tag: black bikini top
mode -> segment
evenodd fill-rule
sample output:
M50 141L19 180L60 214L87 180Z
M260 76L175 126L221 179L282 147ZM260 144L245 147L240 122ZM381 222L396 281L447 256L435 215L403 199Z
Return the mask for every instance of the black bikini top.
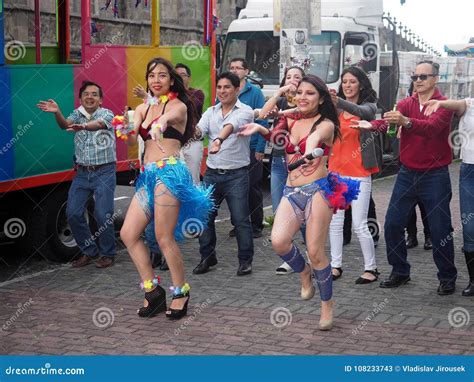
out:
M181 145L184 145L184 135L180 133L177 129L170 125L168 125L166 129L163 133L163 138L170 139L175 139L180 141ZM160 116L151 121L149 125L145 128L142 123L139 129L139 134L144 141L151 139L151 137L149 134L152 125L154 121L155 121L159 118L164 114L167 103L167 101L164 105L163 111ZM143 122L145 120L151 105L149 105L147 109L143 118Z

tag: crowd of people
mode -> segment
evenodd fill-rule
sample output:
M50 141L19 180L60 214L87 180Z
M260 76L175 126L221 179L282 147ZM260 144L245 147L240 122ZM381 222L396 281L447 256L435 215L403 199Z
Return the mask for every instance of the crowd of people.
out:
M436 87L439 66L430 60L418 63L412 77L414 94L398 103L396 110L387 112L377 121L377 95L364 71L356 66L348 67L341 73L339 91L330 90L322 80L298 67L287 67L278 91L265 102L262 91L247 80L249 68L245 58L233 58L227 70L216 77L216 105L203 112L204 93L190 87L191 69L182 63L174 64L162 58L154 58L148 63L145 74L146 88L136 87L133 92L145 101L135 109L132 122L126 106L122 123L133 131L127 142L134 145L140 138L144 143L141 171L136 183L136 192L129 207L120 235L139 274L146 299L137 312L140 317L151 317L161 312L171 319L178 319L186 315L191 292L178 242L189 236L199 236L200 261L192 273L204 274L217 264L215 218L224 199L229 207L233 228L229 234L237 239L238 277L251 274L255 239L261 237L263 228L262 163L266 141L273 143L271 174L271 195L274 218L271 236L272 249L283 260L276 274L300 273L301 299L312 299L318 288L321 302L320 330L330 330L333 325L333 281L341 278L345 227L348 218L358 239L364 260L364 270L354 283L361 285L376 282L379 277L375 255L376 241L369 228L369 221L377 221L372 196L372 178L381 168L375 137L392 126L399 128L400 148L400 168L386 214L384 230L388 263L393 267L389 277L380 283L380 288L397 288L410 281L410 265L407 259L407 248L415 246L413 228L409 228L416 204L420 205L425 226L425 249L432 249L439 280L438 295L455 293L457 273L455 265L450 206L451 186L448 168L452 158L449 137L453 112L461 117L460 132L474 138L474 100L446 100ZM88 81L79 90L80 106L65 118L55 100L39 101L38 108L53 113L60 128L74 132L76 175L69 191L67 215L75 239L82 253L71 265L79 268L91 264L104 269L115 263L115 245L113 226L106 221L113 213L116 153L112 111L102 107L103 93L99 84ZM474 139L466 139L461 151L460 198L464 251L470 281L462 295L474 297L474 196ZM102 230L98 240L93 240L84 214L91 194L95 200L95 217ZM153 267L170 270L172 299L168 308L165 291ZM200 182L200 167L205 136L209 142L205 174ZM106 135L114 144L104 146L97 144L98 133ZM189 233L185 224L190 221L199 222L202 229ZM299 231L303 237L305 250L300 250L293 240ZM329 235L330 257L324 252ZM273 118L273 127L269 128L269 118Z

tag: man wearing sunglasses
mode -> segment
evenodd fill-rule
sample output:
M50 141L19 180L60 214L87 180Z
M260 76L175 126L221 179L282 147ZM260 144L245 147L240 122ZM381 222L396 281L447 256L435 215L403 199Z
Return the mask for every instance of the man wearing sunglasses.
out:
M452 194L448 166L451 162L452 152L449 143L449 136L451 129L452 112L442 108L428 117L424 115L425 104L430 100L446 100L436 87L439 71L439 65L431 61L420 61L412 77L416 94L399 102L396 111L385 112L383 120L371 121L355 121L351 127L386 131L390 123L402 126L400 140L400 167L387 212L384 227L388 261L392 268L391 276L380 284L380 288L396 288L410 281L410 265L407 260L407 250L404 238L404 229L407 224L412 210L417 201L421 201L428 212L428 221L432 236L433 257L438 270L438 277L440 284L437 291L439 295L448 295L454 293L457 271L454 262L454 249L452 237L451 213L449 204Z

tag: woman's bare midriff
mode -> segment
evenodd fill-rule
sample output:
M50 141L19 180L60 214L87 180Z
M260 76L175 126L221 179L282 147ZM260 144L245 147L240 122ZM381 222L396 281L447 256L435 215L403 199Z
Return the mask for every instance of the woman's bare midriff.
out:
M181 145L179 141L175 139L171 139L167 138L162 141L155 141L150 139L145 142L145 151L144 162L145 164L158 161L168 157L173 156L178 157L180 151ZM159 144L163 148L164 152L160 149Z
M327 177L328 173L326 165L327 161L327 157L322 157L322 158L317 166L316 170L313 173L314 168L313 166L304 168L300 167L290 172L288 176L286 185L291 187L295 187L310 184L319 179ZM288 163L290 163L291 157L294 155L288 155ZM304 172L313 172L309 175L305 175Z

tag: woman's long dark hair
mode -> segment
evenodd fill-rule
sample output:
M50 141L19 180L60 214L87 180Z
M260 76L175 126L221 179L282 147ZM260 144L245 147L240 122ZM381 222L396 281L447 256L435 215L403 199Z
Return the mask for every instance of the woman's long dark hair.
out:
M304 82L308 83L315 87L318 92L320 97L324 101L319 106L318 110L321 115L325 118L329 119L334 125L334 137L333 141L340 137L339 122L337 111L332 101L331 96L328 89L326 85L322 79L314 75L307 75L301 80L300 85Z
M147 85L146 89L149 94L150 90L148 86L148 75L160 64L166 67L174 84L170 86L170 91L174 92L178 94L177 98L185 104L187 108L187 120L184 135L183 145L187 143L195 135L194 112L195 107L189 96L181 77L178 75L173 66L169 61L161 57L156 57L149 61L147 65L146 74L145 78Z
M371 83L368 77L365 72L361 69L355 66L351 66L345 69L344 69L340 77L341 81L338 91L338 96L345 100L346 98L343 92L342 85L342 81L345 74L349 73L357 78L359 82L359 95L358 99L357 104L361 104L366 102L373 103L377 103L377 93L373 88Z
M303 78L305 76L305 72L304 71L301 67L293 65L294 66L287 67L285 68L283 77L280 83L280 88L284 86L285 84L286 78L288 71L292 69L296 69L300 71Z

